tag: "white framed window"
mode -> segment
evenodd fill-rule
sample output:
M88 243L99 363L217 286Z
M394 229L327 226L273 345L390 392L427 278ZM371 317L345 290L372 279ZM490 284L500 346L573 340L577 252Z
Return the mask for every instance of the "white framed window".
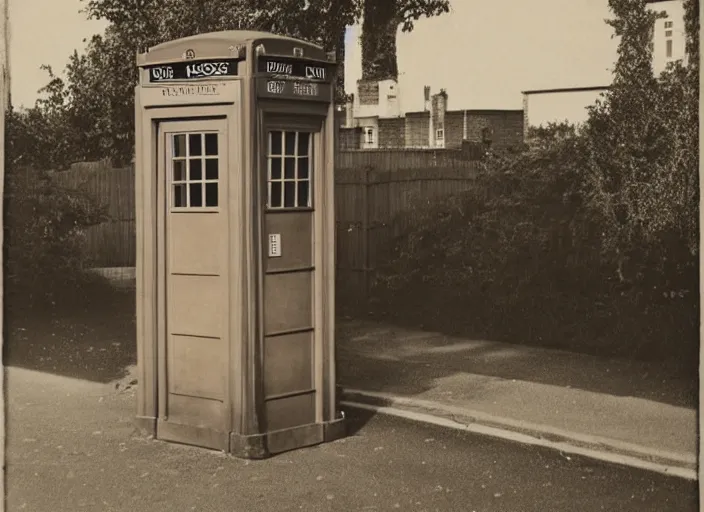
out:
M172 199L172 208L218 208L218 183L219 177L218 134L214 132L200 132L198 133L182 133L172 135L171 175Z
M275 130L268 133L267 175L267 183L268 187L267 207L271 209L294 208L310 208L312 204L311 177L312 133L302 131L285 131Z
M673 25L674 27L673 21L667 19L664 23L665 47L665 55L666 59L672 59L673 55Z
M365 127L364 130L364 139L366 144L374 144L374 128L372 127Z
M436 140L440 140L438 141L444 140L444 130L443 128L440 128L436 129Z

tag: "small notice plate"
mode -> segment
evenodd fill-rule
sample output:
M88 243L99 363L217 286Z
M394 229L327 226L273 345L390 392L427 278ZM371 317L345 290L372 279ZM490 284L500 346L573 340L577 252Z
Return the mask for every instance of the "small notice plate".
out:
M269 234L269 257L281 257L281 238L280 234Z

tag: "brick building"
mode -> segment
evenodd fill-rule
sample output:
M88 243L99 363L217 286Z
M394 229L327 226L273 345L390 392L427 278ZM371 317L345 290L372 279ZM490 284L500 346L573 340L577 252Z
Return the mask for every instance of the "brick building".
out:
M415 148L436 148L459 149L467 142L478 143L500 150L518 146L523 143L524 119L523 110L448 110L448 93L443 90L431 96L429 87L424 87L424 101L425 107L423 111L401 113L397 99L397 85L395 81L368 82L360 80L357 87L358 93L345 107L345 120L340 129L340 149Z

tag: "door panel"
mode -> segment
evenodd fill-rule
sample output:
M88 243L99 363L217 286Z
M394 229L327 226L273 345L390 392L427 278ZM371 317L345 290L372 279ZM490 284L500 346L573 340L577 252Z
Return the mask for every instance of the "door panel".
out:
M313 364L313 339L312 332L300 332L291 334L267 337L265 340L264 355L267 366L266 379L264 385L265 398L272 398L290 393L302 393L315 389Z
M286 234L286 239L281 241L286 244L286 250L282 252L280 257L267 257L265 267L267 271L298 269L313 267L312 234L312 212L293 212L273 214L266 216L265 232L275 234Z
M279 123L264 126L263 170L265 187L264 238L264 288L263 293L265 406L267 430L271 432L310 424L316 421L317 391L315 387L315 333L313 292L316 273L314 258L314 203L313 176L315 172L314 147L320 136L320 126L310 122L311 128L302 128L298 117L293 124Z
M171 348L169 366L170 373L169 386L169 392L175 394L207 398L221 401L225 399L224 393L227 371L226 362L221 356L226 350L223 340L209 340L205 344L202 338L193 336L176 335L172 334L169 345Z
M160 415L156 436L164 439L221 449L227 449L227 393L229 349L228 328L229 287L227 200L227 126L224 119L204 121L184 121L163 123L160 127L160 140L163 153L160 159L160 231L164 236L159 240L160 308Z

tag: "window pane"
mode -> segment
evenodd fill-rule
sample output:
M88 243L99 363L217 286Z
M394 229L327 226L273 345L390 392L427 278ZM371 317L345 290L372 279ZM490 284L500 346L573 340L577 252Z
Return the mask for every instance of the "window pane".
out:
M303 207L310 207L309 197L310 181L300 181L297 183L298 191L298 205L296 206Z
M205 135L205 151L206 155L218 155L218 137L217 133L209 133Z
M282 168L282 161L281 157L270 158L271 166L271 178L269 179L276 180L281 179Z
M295 196L296 189L295 182L284 182L284 207L296 207Z
M178 157L186 156L186 137L184 134L181 134L173 136L173 156Z
M203 189L201 183L189 183L190 191L190 205L188 206L195 207L203 207L203 200L202 195Z
M189 178L191 181L198 180L202 180L202 161L199 159L189 159Z
M269 151L271 155L282 155L282 131L271 131L270 134L270 144Z
M201 134L189 134L189 148L191 156L198 156L202 155L202 139Z
M285 143L286 155L294 155L296 146L296 132L285 132Z
M271 182L270 185L271 189L271 193L269 203L269 207L276 208L281 207L281 202L282 182Z
M178 185L174 185L173 189L174 193L173 206L176 207L183 207L187 206L186 201L186 185L182 184Z
M298 179L307 179L309 176L309 158L305 157L306 158L298 158Z
M289 158L285 158L284 167L285 165L284 172L284 179L295 179L296 158L287 157Z
M173 181L186 181L186 160L173 160Z
M298 135L298 156L309 156L309 144L310 134L306 132L300 132Z
M206 179L218 179L218 158L211 158L206 160L206 169L205 173Z
M206 199L205 206L214 207L218 206L218 183L206 183L205 187L205 193Z

